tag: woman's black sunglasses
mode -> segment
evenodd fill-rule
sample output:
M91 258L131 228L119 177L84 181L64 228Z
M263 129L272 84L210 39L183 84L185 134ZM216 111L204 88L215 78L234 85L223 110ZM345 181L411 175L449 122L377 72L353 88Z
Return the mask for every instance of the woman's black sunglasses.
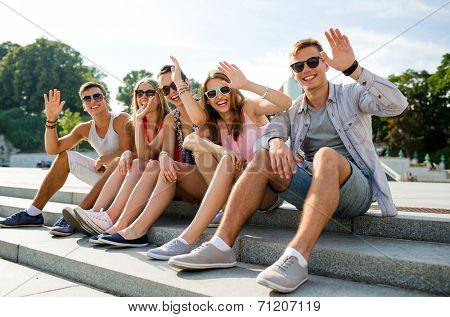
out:
M141 97L145 96L150 97L154 96L157 93L155 92L157 91L153 90L150 89L145 91L141 90L137 90L135 91L136 95L136 96Z
M170 85L162 86L162 88L161 88L164 95L165 96L169 95L171 87L174 91L177 91L177 87L175 83L173 81Z

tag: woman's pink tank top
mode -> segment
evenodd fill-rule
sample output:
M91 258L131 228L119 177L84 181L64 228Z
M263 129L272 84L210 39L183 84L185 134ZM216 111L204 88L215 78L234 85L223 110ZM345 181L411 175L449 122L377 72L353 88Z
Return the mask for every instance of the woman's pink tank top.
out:
M263 126L259 127L254 123L244 110L242 110L244 116L243 129L236 142L229 133L225 123L221 120L218 121L218 125L220 130L220 139L223 147L224 147L242 155L247 161L251 160L253 156L253 147L256 142L260 137L269 124L269 122Z

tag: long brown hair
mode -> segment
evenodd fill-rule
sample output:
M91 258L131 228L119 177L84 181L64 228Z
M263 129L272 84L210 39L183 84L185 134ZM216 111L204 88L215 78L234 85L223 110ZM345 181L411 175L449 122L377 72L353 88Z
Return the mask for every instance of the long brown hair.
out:
M200 92L201 103L202 103L208 114L208 122L205 124L209 130L210 134L210 140L216 144L220 144L220 138L219 133L218 120L221 119L220 114L210 105L208 100L205 95L207 83L212 79L220 79L230 83L230 79L223 73L218 70L213 70L209 72L207 77L201 87ZM230 108L232 123L232 136L236 142L243 129L244 117L243 119L242 109L245 99L241 92L237 89L231 89L230 96Z
M136 92L139 87L142 83L149 83L156 92L158 99L159 103L158 112L158 119L153 131L155 135L160 125L164 118L170 111L167 105L167 103L156 81L148 77L144 77L135 84L133 92L132 103L132 118L125 128L131 137L133 150L135 150L136 146L134 143L134 131L137 123L136 120L136 115L138 108L137 97Z

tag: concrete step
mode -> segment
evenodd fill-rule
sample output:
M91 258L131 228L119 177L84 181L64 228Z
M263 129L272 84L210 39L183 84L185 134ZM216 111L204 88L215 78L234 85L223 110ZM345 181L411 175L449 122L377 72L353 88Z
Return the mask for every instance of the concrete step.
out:
M424 291L442 295L450 295L450 245L443 243L427 242L363 236L352 234L325 232L321 236L310 260L309 267L312 273L325 276L377 284L383 284ZM251 225L247 225L242 231L234 246L240 262L262 265L270 265L278 259L295 233L293 229L279 228L270 228ZM187 227L187 220L179 217L162 217L149 231L149 238L152 243L160 245L179 235ZM213 234L215 229L207 229L203 235L201 240L208 240Z
M4 184L0 184L0 196L5 196L18 198L29 199L33 199L38 189L38 187L31 185L23 185L21 186L16 184L12 185ZM82 200L88 191L89 190L84 189L64 188L63 189L54 194L55 195L51 198L51 202L54 202L68 204L73 204L78 205Z
M149 260L145 255L148 248L130 249L107 248L91 245L79 234L63 239L49 237L46 228L28 228L24 229L0 229L0 257L24 265L52 273L79 283L83 283L108 292L115 295L130 296L283 296L255 283L255 277L265 267L258 265L252 265L241 263L236 268L219 270L211 270L199 272L190 272L180 271L168 266L166 262ZM308 297L325 296L433 296L429 293L404 289L383 285L373 285L314 275L310 275L308 282L294 292L285 296L304 296ZM159 229L163 228L158 224Z
M8 261L0 259L0 296L3 297L109 297L113 295L88 287L79 283L75 283L50 274Z
M14 197L0 196L0 217L7 217L28 207L31 203L31 199L18 198ZM71 204L52 202L48 202L43 211L44 221L45 225L52 226L62 215L62 209L66 206L74 207L77 205Z
M380 211L372 210L364 215L353 219L331 219L324 231L330 232L355 233L360 235L424 241L450 243L450 214L441 214L410 212L399 212L398 217L381 217ZM250 224L273 227L296 229L302 214L291 205L285 203L280 209L267 213L257 213L249 220ZM28 198L15 198L19 196L27 196L26 192L33 190L29 188L22 189L15 187L0 187L0 192L9 195L0 195L0 216L6 217L29 206L32 201ZM63 198L64 202L49 202L44 209L45 224L50 226L60 218L62 208L68 205L72 206L78 202L77 197L85 194L78 192L67 192L63 191L56 194ZM171 216L193 217L197 210L198 206L178 201L171 203L165 214Z

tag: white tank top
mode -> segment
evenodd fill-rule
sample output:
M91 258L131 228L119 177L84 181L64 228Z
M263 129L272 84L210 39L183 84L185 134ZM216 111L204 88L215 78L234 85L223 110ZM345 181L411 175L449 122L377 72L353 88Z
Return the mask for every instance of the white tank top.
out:
M119 138L118 134L114 131L113 124L114 119L116 115L111 114L108 129L106 134L104 138L101 138L98 134L96 130L95 121L92 119L88 138L87 140L90 144L95 150L99 156L111 155L119 149Z

